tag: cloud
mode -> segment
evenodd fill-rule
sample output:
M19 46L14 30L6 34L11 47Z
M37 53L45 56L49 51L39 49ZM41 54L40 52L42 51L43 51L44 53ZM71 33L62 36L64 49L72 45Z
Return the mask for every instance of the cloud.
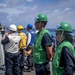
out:
M33 2L35 0L25 0L28 2Z
M19 10L14 8L6 8L4 9L0 9L0 14L2 12L3 13L7 13L9 15L7 17L9 18L7 19L12 18L12 16L21 14L22 13L24 13ZM15 17L16 17L17 16L15 16Z
M64 7L67 6L65 7L69 6L67 7L74 6L75 6L75 0L65 0L62 2L60 2L60 6Z
M8 6L7 5L2 3L0 3L0 8L4 8Z
M24 5L20 6L21 8L22 9L18 8L10 7L8 5L4 4L0 4L0 13L3 13L8 14L7 19L10 21L12 21L12 19L17 17L21 15L19 14L23 14L25 11L26 13L26 11L28 7L22 6Z
M40 0L42 1L38 0L3 0L4 2L2 3L1 1L0 6L0 16L3 16L2 15L3 12L3 15L6 14L3 18L3 20L4 20L3 22L2 19L1 21L2 17L0 17L1 22L2 21L2 23L4 22L5 25L6 22L8 26L9 23L15 23L17 25L21 24L25 26L25 28L27 24L30 23L34 24L34 18L35 18L37 14L41 13L46 14L49 20L47 26L45 27L50 28L55 28L58 23L62 21L66 21L71 23L73 26L74 28L75 20L74 22L75 18L74 16L75 12L75 0L61 0L63 1L59 0L55 1L57 0L47 0L49 1L45 0L44 1ZM41 2L38 2L39 1ZM5 17L7 18L4 18Z
M75 17L74 16L75 10L73 10L70 8L65 8L61 9L55 9L49 16L48 28L51 24L51 28L55 28L57 24L63 21L65 21L71 23L74 28L75 26L74 25L74 21Z
M68 12L72 10L69 8L65 8L63 12Z

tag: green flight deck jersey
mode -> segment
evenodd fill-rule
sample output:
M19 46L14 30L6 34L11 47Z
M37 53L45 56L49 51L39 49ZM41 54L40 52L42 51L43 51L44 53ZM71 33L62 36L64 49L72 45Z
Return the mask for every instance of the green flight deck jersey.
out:
M34 44L33 55L34 63L38 64L42 64L48 61L46 51L42 46L41 44L43 35L46 33L48 33L50 36L50 32L48 30L44 29L40 32L40 33L36 35L35 41Z
M52 61L52 67L53 75L63 75L64 69L64 67L60 67L59 65L60 63L60 59L62 51L62 48L65 46L69 48L74 56L75 58L75 51L72 44L69 42L65 40L66 41L64 41L56 48L53 60Z

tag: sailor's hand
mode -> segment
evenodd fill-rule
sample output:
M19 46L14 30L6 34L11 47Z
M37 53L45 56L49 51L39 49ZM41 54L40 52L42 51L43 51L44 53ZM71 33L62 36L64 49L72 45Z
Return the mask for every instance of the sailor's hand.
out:
M4 36L7 37L8 35L8 33L5 33Z
M25 51L25 55L26 57L30 55L31 54L31 50L29 51Z
M25 58L26 57L28 56L28 52L26 51L24 51Z

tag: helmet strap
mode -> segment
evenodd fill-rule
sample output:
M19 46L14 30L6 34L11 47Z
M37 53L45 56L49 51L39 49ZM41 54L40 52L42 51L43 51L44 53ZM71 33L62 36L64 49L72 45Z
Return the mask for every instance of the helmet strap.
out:
M39 22L39 30L41 26L41 22Z
M62 31L59 41L61 41L62 37L63 37L64 31Z

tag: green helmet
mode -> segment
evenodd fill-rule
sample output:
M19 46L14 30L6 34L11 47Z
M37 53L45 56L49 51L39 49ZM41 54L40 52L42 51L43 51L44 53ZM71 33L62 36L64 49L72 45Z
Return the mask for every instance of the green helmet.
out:
M71 24L70 24L66 22L61 22L59 26L56 30L57 31L65 31L71 33L72 31L72 29Z
M48 19L47 16L44 14L38 14L36 18L35 23L37 22L46 21L47 23Z

